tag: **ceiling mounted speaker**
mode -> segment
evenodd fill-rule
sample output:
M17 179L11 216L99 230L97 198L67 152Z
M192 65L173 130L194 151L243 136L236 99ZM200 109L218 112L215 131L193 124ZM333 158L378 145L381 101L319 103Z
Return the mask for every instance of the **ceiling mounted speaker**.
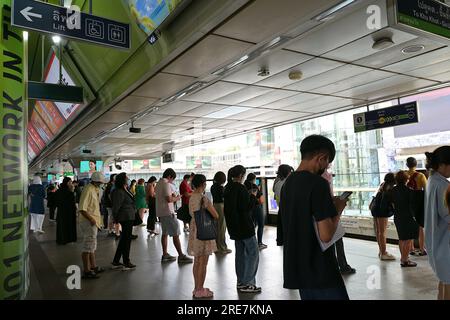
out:
M298 80L302 79L303 75L304 74L300 71L291 71L289 74L289 79L292 80Z
M382 39L375 40L375 41L372 47L375 50L382 50L390 47L395 44L394 43L391 38L380 38Z

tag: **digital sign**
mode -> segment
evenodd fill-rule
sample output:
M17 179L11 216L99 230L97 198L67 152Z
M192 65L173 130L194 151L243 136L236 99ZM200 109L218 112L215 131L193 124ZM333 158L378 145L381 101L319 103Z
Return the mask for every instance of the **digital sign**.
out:
M92 173L96 171L103 171L103 161L81 161L80 164L80 173L85 173L87 172Z
M184 0L124 0L128 5L132 14L135 18L139 27L149 36L161 25L164 21Z

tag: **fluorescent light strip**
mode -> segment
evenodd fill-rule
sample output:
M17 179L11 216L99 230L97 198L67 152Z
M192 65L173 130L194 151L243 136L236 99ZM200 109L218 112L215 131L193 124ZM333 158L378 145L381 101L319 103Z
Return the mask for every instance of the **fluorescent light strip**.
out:
M214 75L220 75L234 68L249 59L249 55L245 55L234 62L230 64L223 68L217 70L212 73Z
M321 13L315 17L313 19L317 21L323 21L328 17L339 11L356 1L357 0L345 0L333 7Z

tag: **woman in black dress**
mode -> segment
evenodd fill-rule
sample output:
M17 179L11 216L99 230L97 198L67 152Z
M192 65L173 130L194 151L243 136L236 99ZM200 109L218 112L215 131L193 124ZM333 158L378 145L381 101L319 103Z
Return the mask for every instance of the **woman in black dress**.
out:
M65 177L56 195L57 209L57 216L56 218L57 224L56 240L57 244L64 245L68 243L77 241L76 220L76 197L74 192L74 188L71 178Z
M414 217L414 213L412 205L413 195L413 191L406 186L408 179L407 173L403 171L399 171L395 176L396 184L392 191L392 200L394 211L394 222L397 229L399 240L399 244L401 255L401 267L416 267L417 264L409 260L409 256L411 241L418 237L419 230L419 226Z

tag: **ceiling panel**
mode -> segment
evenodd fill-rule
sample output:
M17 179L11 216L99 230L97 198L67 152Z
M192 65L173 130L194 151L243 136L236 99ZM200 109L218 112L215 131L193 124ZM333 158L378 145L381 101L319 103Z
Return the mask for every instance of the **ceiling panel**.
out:
M197 103L186 101L179 101L160 107L158 111L155 112L155 114L162 115L171 115L173 116L180 115L186 112L196 108L200 106L201 104L202 103Z
M315 55L321 55L355 40L363 37L372 32L371 30L362 27L358 28L354 26L365 26L368 18L367 11L367 6L364 7L340 18L323 24L315 30L299 40L293 43L289 44L288 49ZM386 4L385 0L372 1L372 4L382 8L380 24L382 28L387 27Z
M316 99L317 98L321 95L305 93L301 93L295 95L288 98L282 99L278 101L274 102L268 104L263 106L264 108L275 109L282 109L293 104L300 103L310 100Z
M100 117L97 121L99 122L106 123L112 123L119 124L128 121L133 115L133 113L125 112L114 111L110 111Z
M435 80L435 78L434 77L443 73L446 73L450 71L450 60L446 60L448 61L444 61L434 64L423 67L407 72L408 75L425 78L433 80Z
M435 50L435 49L443 47L443 44L430 40L423 38L418 38L411 40L384 50L380 52L356 61L354 63L362 65L376 68L380 68L406 59L413 57L422 53ZM402 49L413 46L419 46L417 45L424 46L424 50L414 53L410 53L406 54L402 53Z
M135 122L135 125L144 126L154 126L158 124L162 123L170 119L172 117L170 116L164 115L160 115L153 113L151 114L146 116L140 119Z
M124 112L137 113L146 109L150 106L155 102L158 100L156 99L146 97L142 97L130 95L117 104L112 110L113 111L120 111Z
M419 67L423 67L450 59L450 47L446 47L440 49L429 52L416 56L407 59L387 66L382 69L395 72L406 73Z
M352 62L369 56L373 54L382 52L384 50L376 50L371 47L374 43L374 39L379 39L385 37L391 37L393 41L396 45L412 40L417 37L408 33L397 30L390 28L386 28L381 30L377 31L372 34L359 39L339 48L329 52L322 56L332 59L348 62Z
M164 125L170 126L174 126L184 128L189 128L194 126L194 121L197 119L193 117L175 116L177 117L173 117L169 120L164 122Z
M253 119L253 120L258 121L260 121L272 123L277 123L290 120L299 118L306 115L304 113L287 111L279 110L275 111L273 111L269 113L258 116Z
M235 104L239 104L239 103L268 93L274 90L272 89L267 88L252 86L250 86L243 89L216 100L212 103L227 104L231 105Z
M249 84L255 83L264 79L264 78L258 75L259 70L263 67L265 68L273 75L309 60L313 58L312 56L306 55L285 50L280 50L273 53L265 55L261 58L249 64L244 64L243 68L224 79L228 81Z
M339 0L285 0L281 1L267 0L259 0L253 2L215 31L215 33L229 37L257 43L271 36L275 33L287 28L301 23L310 19L312 14L317 14L341 1Z
M446 72L433 76L433 80L434 80L442 82L449 82L450 80L450 72Z
M299 81L289 86L285 87L287 89L302 91L309 91L330 84L336 83L336 82L344 79L372 71L372 69L357 66L353 65L345 65L332 70L331 70L313 77L308 78L304 80Z
M330 96L322 96L322 97L309 100L304 102L300 102L286 107L283 107L282 110L300 111L301 112L316 113L315 108L318 106L324 105L333 102L337 102L343 100L338 98Z
M241 120L247 120L251 121L255 120L252 118L259 116L263 114L266 114L270 112L270 110L257 108L256 108L249 110L233 116L228 117L228 119Z
M244 85L231 83L227 82L219 81L193 94L183 98L183 100L201 102L211 102L225 96L237 91L244 89L246 86Z
M318 113L327 112L345 107L349 107L353 105L354 105L351 100L345 99L341 99L343 100L334 101L330 103L324 103L315 105L314 107L309 110L314 113Z
M302 79L307 79L322 73L339 67L345 65L335 61L319 58L315 58L299 65L277 74L271 76L266 79L256 83L258 85L280 88L290 85L294 83L294 81L289 79L289 73L293 70L300 71L304 74Z
M344 91L338 93L339 95L352 97L360 99L370 100L380 98L386 96L398 94L411 90L436 84L436 82L427 81L407 76L398 75L396 76L374 82L360 86Z
M211 104L203 104L198 107L188 111L182 114L184 116L197 117L201 117L224 109L228 107L227 105Z
M326 94L333 94L361 85L367 84L381 79L385 79L396 75L390 72L382 71L378 71L374 70L363 74L347 78L325 86L311 90L312 92Z
M197 77L213 72L221 65L237 57L252 46L252 44L214 35L210 35L194 46L163 70L164 72L187 75Z
M285 90L275 90L268 93L249 100L244 101L238 104L243 106L258 107L268 104L272 102L292 96L297 94L296 92Z
M161 98L165 98L170 96L185 88L196 80L194 77L185 76L163 73L158 73L158 74L140 86L137 90L133 92L133 95L141 96L146 97Z
M204 124L204 128L214 128L212 129L221 128L226 129L230 123L231 124L235 122L234 120L218 119L220 120L217 120L207 123Z

